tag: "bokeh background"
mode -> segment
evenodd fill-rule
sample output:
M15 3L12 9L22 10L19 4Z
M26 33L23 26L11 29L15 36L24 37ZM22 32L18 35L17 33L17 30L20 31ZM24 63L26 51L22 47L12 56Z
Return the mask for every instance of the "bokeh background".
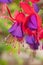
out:
M8 30L11 26L12 25L12 22L8 19L7 18L3 18L4 15L10 16L8 14L7 10L5 14L2 14L2 12L1 12L1 4L0 4L0 65L43 65L43 50L37 50L37 53L35 58L32 57L30 55L32 55L31 50L29 49L24 48L22 45L20 46L20 52L22 52L20 54L18 53L19 46L18 43L20 43L20 42L18 42L15 38L12 37L11 35L8 33ZM14 16L14 14L16 10L19 10L20 11L19 2L20 2L20 0L12 0L12 3L9 4L7 4L11 12L12 16ZM43 0L40 0L40 2L36 4L38 4L39 8L40 8L39 14L42 17L42 26L43 26ZM25 46L28 46L25 44ZM11 36L9 37L9 35ZM14 46L14 44L16 45ZM16 43L16 44L15 44Z

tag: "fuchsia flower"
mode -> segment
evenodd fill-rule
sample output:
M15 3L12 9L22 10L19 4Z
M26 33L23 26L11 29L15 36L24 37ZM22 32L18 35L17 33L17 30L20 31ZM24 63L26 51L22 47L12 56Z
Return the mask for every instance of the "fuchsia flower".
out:
M40 40L40 37L42 33L42 31L39 37L38 35L41 30L41 24L42 24L40 16L35 12L34 8L30 6L30 5L25 2L21 2L20 5L23 10L25 13L25 14L22 12L18 12L15 17L14 19L11 14L9 8L8 10L8 6L7 8L8 12L10 16L10 17L14 23L10 29L9 28L9 33L10 33L17 38L25 38L26 43L29 44L32 49L38 49L39 43L37 39L38 37ZM27 17L26 15L27 13ZM41 38L43 38L42 36ZM14 22L15 21L17 22ZM42 30L43 30L43 29L42 28ZM37 34L36 35L36 33L37 33Z
M15 18L13 18L8 7L7 8L8 12L10 16L10 18L14 23L10 29L9 30L10 33L14 36L18 38L23 38L23 34L22 27L22 23L24 19L24 17L25 17L23 13L19 13L19 11L16 15ZM17 22L14 22L15 21Z
M21 2L20 5L23 10L27 15L28 13L28 20L31 18L32 21L32 18L35 20L35 21L34 21L33 22L34 25L35 23L36 20L36 22L38 26L38 29L42 28L41 27L42 21L41 23L41 18L34 10L31 6L28 6L30 5L24 2ZM26 7L26 8L25 9L25 7ZM26 23L26 22L25 21L25 23Z
M32 28L31 25L37 26L37 30L40 31L42 23L41 21L42 21L41 18L34 10L31 6L29 7L27 3L25 4L25 2L22 2L20 4L25 13L26 12L26 14L28 14L29 16L28 19L30 21L30 23L28 21L29 25L30 25L29 28ZM29 15L29 12L32 12L33 11L33 14L32 13ZM27 23L27 22L24 22ZM33 10L31 11L31 10ZM30 20L32 20L30 21ZM26 7L26 8L25 7ZM28 8L27 7L28 7ZM26 9L27 8L27 9ZM30 18L31 18L31 19ZM32 21L32 22L31 22ZM33 24L32 24L33 23ZM36 25L35 25L36 24Z

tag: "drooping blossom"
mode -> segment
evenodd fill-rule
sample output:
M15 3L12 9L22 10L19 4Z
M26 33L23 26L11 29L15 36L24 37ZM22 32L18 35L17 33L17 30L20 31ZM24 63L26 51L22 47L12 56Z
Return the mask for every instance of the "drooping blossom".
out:
M21 2L20 5L23 10L27 15L28 13L28 17L29 15L28 19L29 21L29 17L30 17L33 22L34 22L32 19L33 18L36 22L38 26L38 29L42 28L41 27L42 21L41 23L41 18L34 10L31 6L28 6L30 5L24 2ZM26 7L26 8L25 9L25 7ZM31 17L31 16L32 16L33 17ZM33 23L33 24L34 24L34 23Z
M39 38L38 34L39 34L40 29L41 31L41 26L42 22L41 24L41 19L39 15L35 12L34 8L30 6L30 5L25 2L21 2L20 5L22 9L24 12L18 12L15 17L16 18L12 17L12 16L10 12L9 8L7 8L9 14L11 19L12 19L13 23L14 23L11 28L9 29L9 33L11 33L14 37L19 38L25 38L26 43L30 45L31 48L36 50L37 48L38 50L39 43L37 39L38 38ZM24 13L25 11L25 15ZM27 13L27 17L26 15ZM14 21L15 21L16 22L14 22Z
M23 9L24 12L29 15L28 21L26 22L25 26L26 26L26 28L30 28L30 30L32 30L32 31L37 31L35 33L36 34L36 38L38 39L40 37L38 37L38 34L36 34L38 32L39 33L40 29L41 29L41 24L43 23L41 22L41 17L34 10L31 6L29 7L29 5L26 3L25 2L22 2L20 4L22 9ZM30 11L31 13L29 14ZM33 14L32 14L33 11ZM27 7L25 8L25 7ZM31 10L33 10L31 11ZM28 39L28 40L30 40ZM29 41L28 42L29 43ZM27 8L27 9L26 8ZM28 23L27 22L28 22ZM27 26L26 25L27 25ZM38 43L38 42L37 42ZM37 45L37 44L36 45Z

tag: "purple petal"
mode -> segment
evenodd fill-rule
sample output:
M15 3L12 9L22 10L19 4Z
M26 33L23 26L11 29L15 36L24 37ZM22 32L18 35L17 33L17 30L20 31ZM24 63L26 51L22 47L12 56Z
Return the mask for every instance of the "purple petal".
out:
M38 49L39 43L36 41L34 36L30 36L28 34L25 38L27 44L29 44L30 48L35 50Z
M33 3L34 10L38 13L39 12L39 8L37 4L35 3Z
M39 45L38 41L37 43L35 43L31 45L30 46L31 49L36 50L38 49Z
M37 20L35 15L32 15L29 20L27 24L27 28L28 27L32 30L36 30L38 28L37 24Z
M34 44L33 39L34 41L34 37L29 35L28 35L26 36L25 37L26 43L30 44Z
M13 25L11 29L9 31L12 35L16 37L21 38L23 37L23 34L21 24L17 24Z
M18 25L18 26L15 31L14 35L19 38L23 37L23 34L22 30L21 25Z
M14 23L10 29L8 30L10 33L16 30L17 26L17 23Z

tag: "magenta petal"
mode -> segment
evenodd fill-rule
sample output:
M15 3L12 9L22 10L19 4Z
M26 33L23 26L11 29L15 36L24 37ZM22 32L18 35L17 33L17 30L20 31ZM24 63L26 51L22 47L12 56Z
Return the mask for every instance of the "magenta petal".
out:
M32 30L36 30L38 28L37 24L37 20L35 15L32 15L29 20L27 24L27 28L28 27Z

